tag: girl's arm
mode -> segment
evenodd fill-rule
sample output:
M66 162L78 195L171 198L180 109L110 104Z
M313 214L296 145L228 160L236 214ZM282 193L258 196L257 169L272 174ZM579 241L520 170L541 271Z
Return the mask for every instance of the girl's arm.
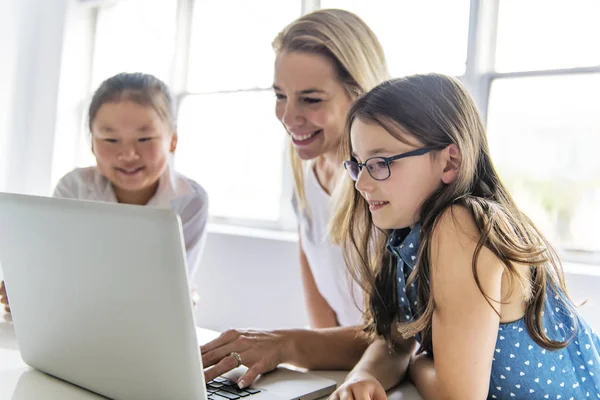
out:
M391 352L389 346L383 338L377 338L367 349L359 362L351 372L348 377L352 377L352 375L367 373L372 376L387 390L393 387L399 383L404 379L411 357L416 350L417 344L416 339L410 339L399 342L394 346L394 352Z
M393 353L384 339L378 337L368 348L359 362L347 377L345 381L331 396L329 400L352 399L363 400L361 399L382 400L387 398L385 392L403 380L407 370L411 356L417 348L415 339L404 340L396 344Z
M209 214L209 201L208 196L204 190L199 190L194 197L180 213L180 217L182 222L182 227L185 243L187 264L188 264L189 275L192 281L195 274L199 266L203 252L207 233L207 226Z
M431 284L435 305L432 324L434 362L424 357L417 358L411 369L410 376L424 399L485 399L488 394L493 355L498 332L501 294L501 286L504 267L501 261L488 249L483 247L477 260L476 267L482 289L491 298L492 308L478 288L472 270L472 261L477 241L480 235L471 215L464 207L454 206L442 214L433 234L431 248Z

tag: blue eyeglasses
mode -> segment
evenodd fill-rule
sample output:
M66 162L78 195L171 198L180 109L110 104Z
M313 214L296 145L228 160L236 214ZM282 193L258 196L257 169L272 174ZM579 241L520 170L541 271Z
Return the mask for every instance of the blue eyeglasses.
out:
M429 152L445 148L445 146L439 147L441 146L435 147L427 147L415 150L390 157L373 157L368 159L363 163L359 163L354 160L345 161L343 164L350 177L353 181L357 181L359 174L363 167L365 167L371 177L376 180L381 181L388 179L391 175L390 164L393 161L408 157L424 155Z

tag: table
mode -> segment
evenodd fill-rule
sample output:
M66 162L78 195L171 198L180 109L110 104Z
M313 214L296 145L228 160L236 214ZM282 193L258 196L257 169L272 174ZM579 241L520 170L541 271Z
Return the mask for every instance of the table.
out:
M0 312L0 399L21 400L97 400L105 398L35 370L26 365L21 358L12 322L10 316ZM417 400L421 399L413 385L403 384L388 393L390 400ZM346 371L313 371L313 373L333 380L340 384L344 379L347 373ZM199 328L199 342L209 340L219 333Z

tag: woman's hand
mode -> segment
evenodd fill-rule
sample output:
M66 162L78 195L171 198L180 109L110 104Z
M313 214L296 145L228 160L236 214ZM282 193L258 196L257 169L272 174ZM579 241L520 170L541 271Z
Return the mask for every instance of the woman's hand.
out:
M363 371L359 371L349 374L345 381L329 398L329 400L386 400L387 396L384 388L379 381L370 374Z
M11 312L9 303L6 291L5 283L3 280L0 284L0 303L4 306L4 310L8 313L10 313Z
M246 331L230 330L223 333L216 339L200 347L204 368L213 367L205 371L205 380L208 382L238 366L238 360L230 354L234 352L239 355L243 364L248 367L248 371L238 380L238 386L242 388L251 385L260 374L273 370L281 363L286 362L289 349L290 338L282 331L258 331L250 330Z

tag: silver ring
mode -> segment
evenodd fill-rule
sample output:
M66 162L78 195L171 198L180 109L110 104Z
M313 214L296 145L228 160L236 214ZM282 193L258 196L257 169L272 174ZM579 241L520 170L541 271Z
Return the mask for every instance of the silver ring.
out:
M236 360L237 364L236 368L241 366L243 363L240 354L236 352L231 352L230 355L231 356Z

